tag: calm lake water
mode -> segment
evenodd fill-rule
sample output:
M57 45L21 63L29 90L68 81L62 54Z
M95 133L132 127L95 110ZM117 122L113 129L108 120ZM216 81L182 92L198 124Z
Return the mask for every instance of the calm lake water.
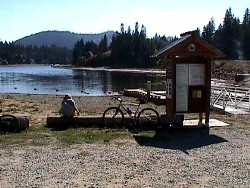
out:
M123 91L124 88L146 88L147 81L151 81L152 85L152 90L165 90L165 75L157 73L140 73L118 72L113 71L81 70L77 70L58 68L54 68L50 66L45 66L43 65L39 66L23 65L18 66L0 66L0 93L9 93L42 94L60 94L71 93L72 95L85 96L101 96L114 92Z

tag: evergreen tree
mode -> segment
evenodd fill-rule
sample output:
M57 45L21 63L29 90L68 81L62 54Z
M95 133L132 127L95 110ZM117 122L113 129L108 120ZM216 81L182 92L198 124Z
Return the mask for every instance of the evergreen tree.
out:
M225 15L222 27L218 29L220 31L215 34L219 34L221 36L216 36L217 40L216 42L220 49L231 59L238 59L239 57L240 46L239 43L239 36L240 26L239 19L234 17L234 16L232 13L231 8L229 8L228 10L227 8Z
M79 63L79 59L83 57L84 55L84 51L85 51L84 47L84 43L82 38L81 40L77 42L74 46L72 56L72 64L74 65L78 65Z
M37 46L27 45L29 46L24 46L19 44L9 43L5 42L5 43L0 42L0 59L6 63L7 62L10 64L19 64L40 63L61 64L67 64L71 62L71 58L72 54L71 50L69 50L65 48L60 48L54 45L50 47L46 46L42 46L38 48Z
M243 17L242 27L244 31L245 28L246 30L247 28L250 23L250 13L248 8L247 8Z
M245 59L250 59L250 42L249 44L250 38L250 16L249 9L247 8L244 15L242 25L242 36L241 40L242 44L242 58Z
M134 30L132 38L133 38L132 43L133 54L133 58L134 60L133 65L136 66L135 63L138 64L139 62L138 63L138 58L140 54L140 50L139 52L140 47L140 43L139 30L139 25L137 21L135 25L135 30Z
M222 39L223 31L223 27L221 23L218 27L218 28L215 32L213 39L213 42L212 42L215 46L216 47L221 50L223 51L223 49L222 45L223 47L222 42L223 40Z
M125 33L124 24L122 22L120 28L121 34L124 34Z
M84 48L85 50L84 51L84 55L88 53L88 52L92 52L94 54L98 53L97 52L98 47L97 44L92 41L88 41L88 43L87 41Z
M211 44L213 43L213 38L215 31L215 23L213 18L211 18L211 19L207 25L203 27L202 38L206 41Z
M103 38L100 42L98 46L98 53L103 53L108 51L108 42L106 34L105 34Z

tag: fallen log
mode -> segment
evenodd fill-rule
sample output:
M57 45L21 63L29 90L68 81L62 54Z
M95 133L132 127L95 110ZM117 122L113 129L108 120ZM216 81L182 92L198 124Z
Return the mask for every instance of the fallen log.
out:
M47 122L47 126L78 126L87 127L92 126L90 127L97 126L98 126L102 124L102 116L76 116L72 118L56 116L48 116L47 119L46 124Z

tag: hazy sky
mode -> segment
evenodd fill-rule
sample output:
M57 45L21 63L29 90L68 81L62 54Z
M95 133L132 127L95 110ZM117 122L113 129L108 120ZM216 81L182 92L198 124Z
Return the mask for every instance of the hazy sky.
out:
M123 22L126 31L129 25L133 31L136 21L141 27L142 23L146 28L148 37L152 37L156 34L168 36L178 36L184 32L196 29L198 27L202 30L204 25L208 23L213 16L216 26L223 22L226 10L231 7L232 13L242 21L245 10L250 7L249 0L160 0L0 0L0 40L10 42L35 33L43 31L52 30L69 31L77 33L99 33L109 30L120 31L120 26Z

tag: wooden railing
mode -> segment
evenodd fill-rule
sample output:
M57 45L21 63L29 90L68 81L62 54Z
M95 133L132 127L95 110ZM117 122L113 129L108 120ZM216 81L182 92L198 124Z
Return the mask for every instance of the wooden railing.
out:
M243 87L229 86L223 86L225 85L218 86L214 86L212 85L211 87L210 104L211 107L220 107L224 110L228 107L239 109L249 112L250 110L250 88Z

